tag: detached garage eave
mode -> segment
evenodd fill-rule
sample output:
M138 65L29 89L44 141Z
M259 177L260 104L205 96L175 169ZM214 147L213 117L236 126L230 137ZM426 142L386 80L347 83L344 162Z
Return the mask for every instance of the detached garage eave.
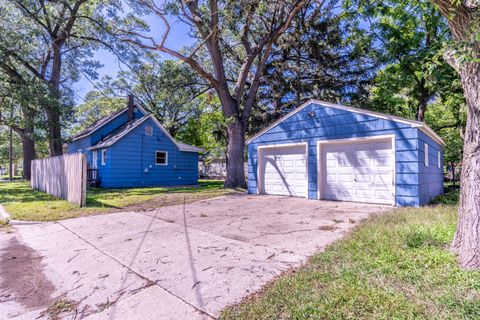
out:
M442 138L423 122L417 121L395 116L373 111L352 107L335 104L318 100L312 99L303 104L299 107L293 111L281 118L246 141L247 144L249 144L254 140L261 136L284 121L296 114L300 112L307 107L312 104L316 104L327 107L336 109L343 110L366 115L386 120L407 124L411 126L419 129L422 131L435 141L444 147L447 146L446 145Z

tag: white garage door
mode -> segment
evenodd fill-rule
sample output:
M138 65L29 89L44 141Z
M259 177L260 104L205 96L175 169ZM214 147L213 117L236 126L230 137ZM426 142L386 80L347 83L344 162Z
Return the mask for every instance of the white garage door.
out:
M284 195L306 197L307 193L307 165L306 148L304 144L299 146L267 148L261 150L260 155L263 180L263 193L277 195Z
M322 145L322 172L322 199L376 203L394 204L394 160L392 148L392 142L389 138L388 140L356 143L328 144Z

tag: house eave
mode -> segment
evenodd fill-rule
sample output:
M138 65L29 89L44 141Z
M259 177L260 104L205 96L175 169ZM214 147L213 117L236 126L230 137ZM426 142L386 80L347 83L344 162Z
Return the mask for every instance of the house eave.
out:
M288 114L281 118L246 141L247 145L270 130L304 109L308 106L312 104L317 104L333 108L366 115L386 120L407 124L413 127L419 128L421 130L436 142L445 147L446 145L442 138L424 123L419 121L406 119L400 117L377 112L363 109L335 104L315 99L311 99L300 106Z

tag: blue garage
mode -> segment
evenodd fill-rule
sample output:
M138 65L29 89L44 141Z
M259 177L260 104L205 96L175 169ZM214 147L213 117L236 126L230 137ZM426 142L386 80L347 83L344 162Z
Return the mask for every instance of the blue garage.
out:
M271 125L247 141L248 145L248 192L254 194L268 194L306 197L310 199L320 199L387 204L401 206L419 206L427 203L434 198L443 193L443 148L445 144L441 138L424 123L381 113L314 100L311 100Z

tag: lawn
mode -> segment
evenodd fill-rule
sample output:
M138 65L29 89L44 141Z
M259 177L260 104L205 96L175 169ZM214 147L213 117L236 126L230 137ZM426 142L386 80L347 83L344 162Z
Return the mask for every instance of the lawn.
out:
M190 202L219 196L239 192L235 190L223 189L223 181L216 181L204 180L196 187L163 188L165 187L120 189L106 189L96 188L87 190L87 205L83 208L63 200L56 198L45 193L32 190L27 182L0 182L0 202L12 216L12 219L38 221L49 221L124 210L145 210L153 208Z
M226 309L221 316L225 319L480 319L480 272L463 271L458 268L455 257L449 250L456 226L456 202L458 198L458 190L441 198L434 204L420 208L404 208L371 218L357 228L349 236L329 247L323 252L312 257L306 265L281 277L263 290L240 304Z

